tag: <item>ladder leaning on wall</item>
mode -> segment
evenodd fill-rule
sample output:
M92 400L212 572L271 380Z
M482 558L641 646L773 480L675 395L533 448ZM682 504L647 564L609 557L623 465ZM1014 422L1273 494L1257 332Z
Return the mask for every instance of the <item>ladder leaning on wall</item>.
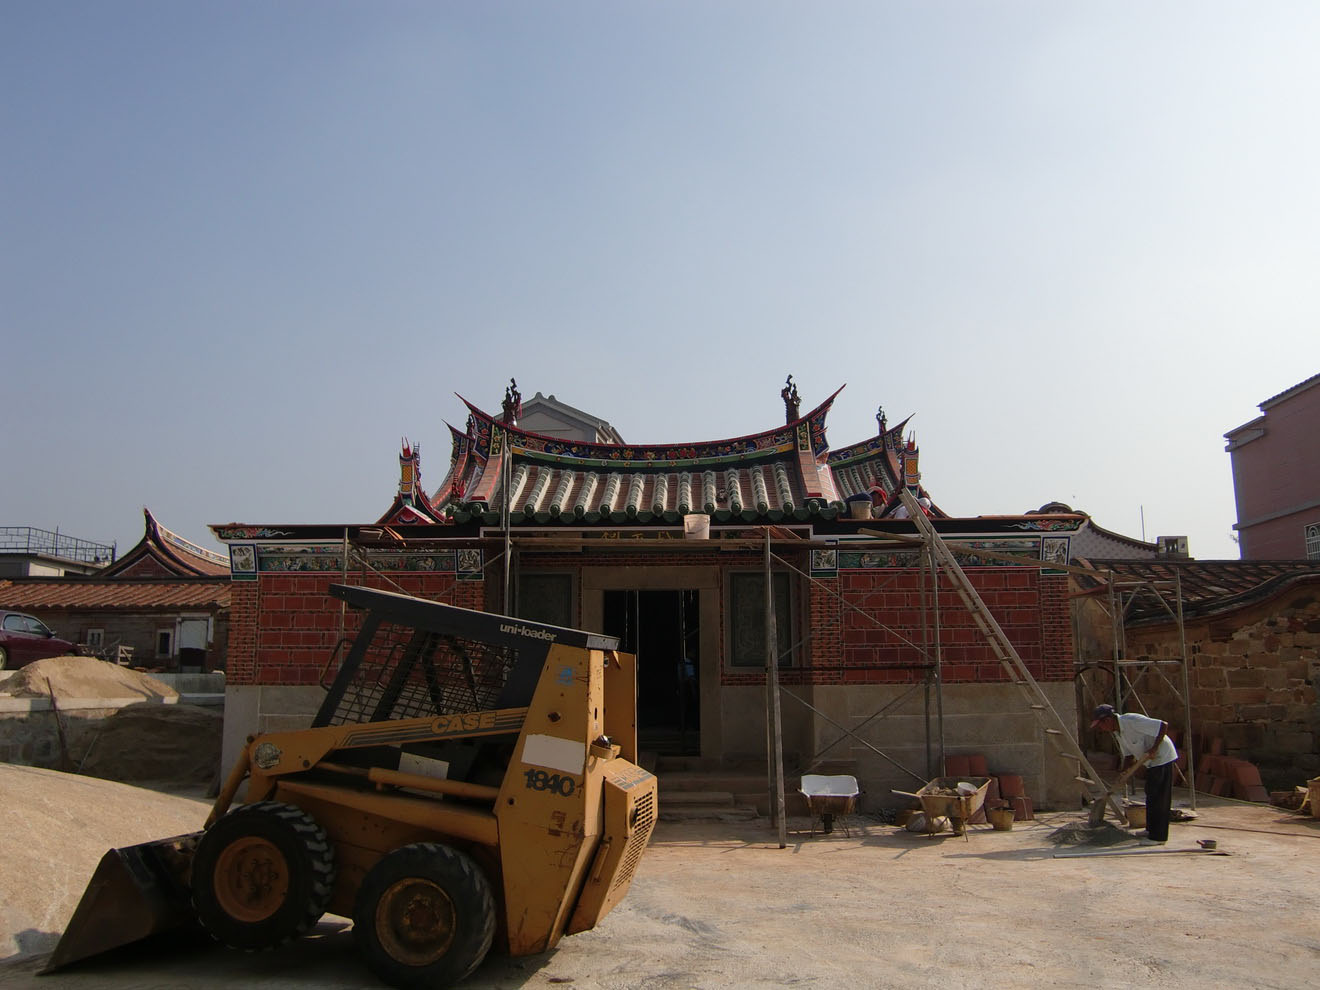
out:
M1048 740L1059 755L1078 762L1080 770L1075 779L1083 784L1091 800L1106 800L1121 823L1126 818L1115 796L1108 791L1077 741L1075 729L1065 724L958 562L953 552L939 535L911 493L901 488L900 496L918 530L936 559L945 569L952 584L1011 680L1020 690Z

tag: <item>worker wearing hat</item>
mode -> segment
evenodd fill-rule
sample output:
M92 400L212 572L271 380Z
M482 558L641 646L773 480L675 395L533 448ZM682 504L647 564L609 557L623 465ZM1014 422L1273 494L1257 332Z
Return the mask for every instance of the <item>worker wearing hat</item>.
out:
M1173 771L1178 755L1172 740L1168 736L1168 723L1137 713L1119 714L1111 704L1101 704L1094 709L1090 728L1115 733L1121 753L1145 764L1145 789L1147 824L1145 842L1159 844L1167 841L1171 808Z

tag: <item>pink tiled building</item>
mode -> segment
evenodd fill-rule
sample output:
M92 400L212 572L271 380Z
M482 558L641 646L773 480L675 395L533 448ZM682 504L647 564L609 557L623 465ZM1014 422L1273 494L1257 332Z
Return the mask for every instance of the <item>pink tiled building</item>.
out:
M1260 403L1261 415L1225 434L1232 464L1241 559L1250 560L1320 559L1320 373Z

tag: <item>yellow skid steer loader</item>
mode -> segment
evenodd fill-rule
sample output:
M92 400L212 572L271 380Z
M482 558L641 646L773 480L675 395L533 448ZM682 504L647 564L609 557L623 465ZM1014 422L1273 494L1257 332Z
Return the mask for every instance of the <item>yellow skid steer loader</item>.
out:
M493 947L515 956L546 951L564 935L589 930L625 895L657 818L657 779L636 764L636 665L611 637L474 611L380 590L332 584L330 593L361 612L361 628L347 648L311 728L253 736L222 788L202 832L109 851L98 867L44 972L178 925L198 921L221 943L246 950L268 949L306 933L326 911L352 918L357 943L373 973L398 987L440 986L463 979ZM246 804L232 805L245 780Z

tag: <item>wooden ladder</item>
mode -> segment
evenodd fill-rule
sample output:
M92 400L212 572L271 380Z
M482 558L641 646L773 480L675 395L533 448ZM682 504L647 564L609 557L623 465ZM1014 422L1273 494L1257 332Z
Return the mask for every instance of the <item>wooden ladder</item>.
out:
M914 523L937 560L946 570L952 584L1011 680L1020 690L1048 740L1060 756L1077 761L1080 769L1075 779L1083 784L1092 800L1107 801L1120 822L1125 820L1125 815L1116 798L1103 783L1076 740L1075 731L1065 724L1031 673L945 542L938 534L912 494L905 489L900 489L900 497Z

